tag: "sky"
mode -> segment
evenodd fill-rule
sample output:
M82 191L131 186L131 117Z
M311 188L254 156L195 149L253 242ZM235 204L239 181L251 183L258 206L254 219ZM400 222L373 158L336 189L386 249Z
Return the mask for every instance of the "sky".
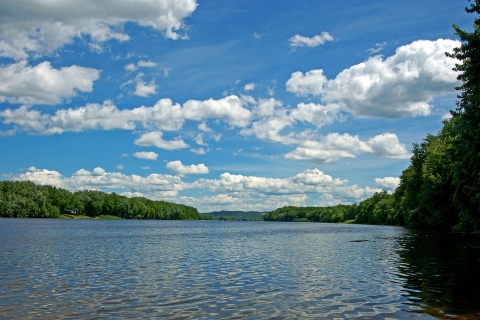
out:
M191 205L201 212L223 210L268 211L285 206L323 206L357 203L384 189L391 192L398 186L400 173L409 165L413 143L420 143L427 134L437 134L456 101L457 73L451 69L459 62L444 55L460 45L452 24L471 31L474 17L464 12L469 1L428 0L420 1L350 0L339 2L319 0L210 1L196 0L2 0L0 7L0 180L29 180L74 191L92 189Z

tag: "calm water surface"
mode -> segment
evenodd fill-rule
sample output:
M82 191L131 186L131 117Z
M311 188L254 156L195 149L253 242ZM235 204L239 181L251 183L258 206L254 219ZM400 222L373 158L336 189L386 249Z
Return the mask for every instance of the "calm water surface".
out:
M81 319L126 318L134 317L176 319L226 318L230 319L299 318L333 319L352 318L378 319L437 318L480 318L480 252L478 238L414 231L398 227L305 223L232 222L212 221L135 221L28 219L0 219L0 318L10 319L65 318Z

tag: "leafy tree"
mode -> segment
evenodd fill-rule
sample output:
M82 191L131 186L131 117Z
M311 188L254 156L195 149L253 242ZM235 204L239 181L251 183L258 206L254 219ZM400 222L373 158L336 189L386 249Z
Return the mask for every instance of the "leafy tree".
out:
M446 54L462 62L457 64L455 70L460 72L458 79L462 81L462 85L456 89L460 91L457 107L452 113L455 124L454 131L457 138L457 144L450 154L455 161L453 173L455 190L454 197L455 205L460 209L458 222L454 228L461 230L480 230L480 18L476 17L473 32L467 32L460 29L457 25L452 26L462 42L460 47L454 49L454 54ZM480 14L480 0L475 0L471 6L466 8L466 12Z
M480 19L476 17L473 32L462 31L458 26L454 25L455 33L460 37L462 44L451 53L446 53L447 56L457 59L462 63L456 64L455 71L459 71L458 79L462 81L462 86L455 88L460 91L456 110L452 112L452 119L445 121L443 129L436 135L428 135L421 144L414 144L413 153L410 166L404 170L401 176L401 182L395 193L395 207L400 218L404 219L406 224L412 226L451 230L474 231L480 231L480 82ZM473 4L465 10L469 13L480 13L480 0L475 0Z
M359 223L378 224L382 225L387 224L397 224L394 218L393 195L387 193L384 189L383 191L375 193L373 196L361 202L358 206L354 207L356 212L354 220L355 220L355 223ZM349 215L350 217L354 214L350 211Z
M401 173L401 182L395 193L395 206L397 211L408 226L442 229L451 229L456 222L458 215L458 210L453 203L454 188L453 183L453 170L454 163L450 153L455 146L456 139L453 130L456 119L444 121L444 127L436 136L428 135L421 144L414 144L411 165ZM397 216L397 221L401 218Z

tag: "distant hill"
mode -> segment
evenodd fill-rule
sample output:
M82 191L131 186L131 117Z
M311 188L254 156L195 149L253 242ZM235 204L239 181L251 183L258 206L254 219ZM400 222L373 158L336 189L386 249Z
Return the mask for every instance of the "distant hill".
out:
M205 214L220 218L221 217L232 217L237 220L263 220L263 217L262 212L252 211L227 211L221 210L223 211L218 211L206 213L203 214Z

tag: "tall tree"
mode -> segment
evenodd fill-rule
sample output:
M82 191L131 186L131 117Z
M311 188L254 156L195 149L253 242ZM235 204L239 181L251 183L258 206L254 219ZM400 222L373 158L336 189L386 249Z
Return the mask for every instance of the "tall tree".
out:
M436 135L428 135L421 144L414 144L410 166L402 172L401 181L394 194L396 211L400 214L396 219L403 219L406 224L412 226L450 230L457 222L458 210L453 204L454 189L452 185L452 171L453 163L449 155L450 151L456 145L452 130L454 126L455 119L445 121L443 129Z
M454 49L454 54L446 54L461 61L456 66L455 70L460 72L458 78L464 84L457 88L460 92L456 110L451 113L455 121L454 132L457 143L450 154L455 163L453 172L455 189L454 200L455 205L460 209L456 229L467 231L473 230L480 231L480 18L476 17L473 32L467 32L460 29L457 25L452 26L462 42L460 47ZM480 0L474 0L470 7L465 8L467 12L480 14Z

